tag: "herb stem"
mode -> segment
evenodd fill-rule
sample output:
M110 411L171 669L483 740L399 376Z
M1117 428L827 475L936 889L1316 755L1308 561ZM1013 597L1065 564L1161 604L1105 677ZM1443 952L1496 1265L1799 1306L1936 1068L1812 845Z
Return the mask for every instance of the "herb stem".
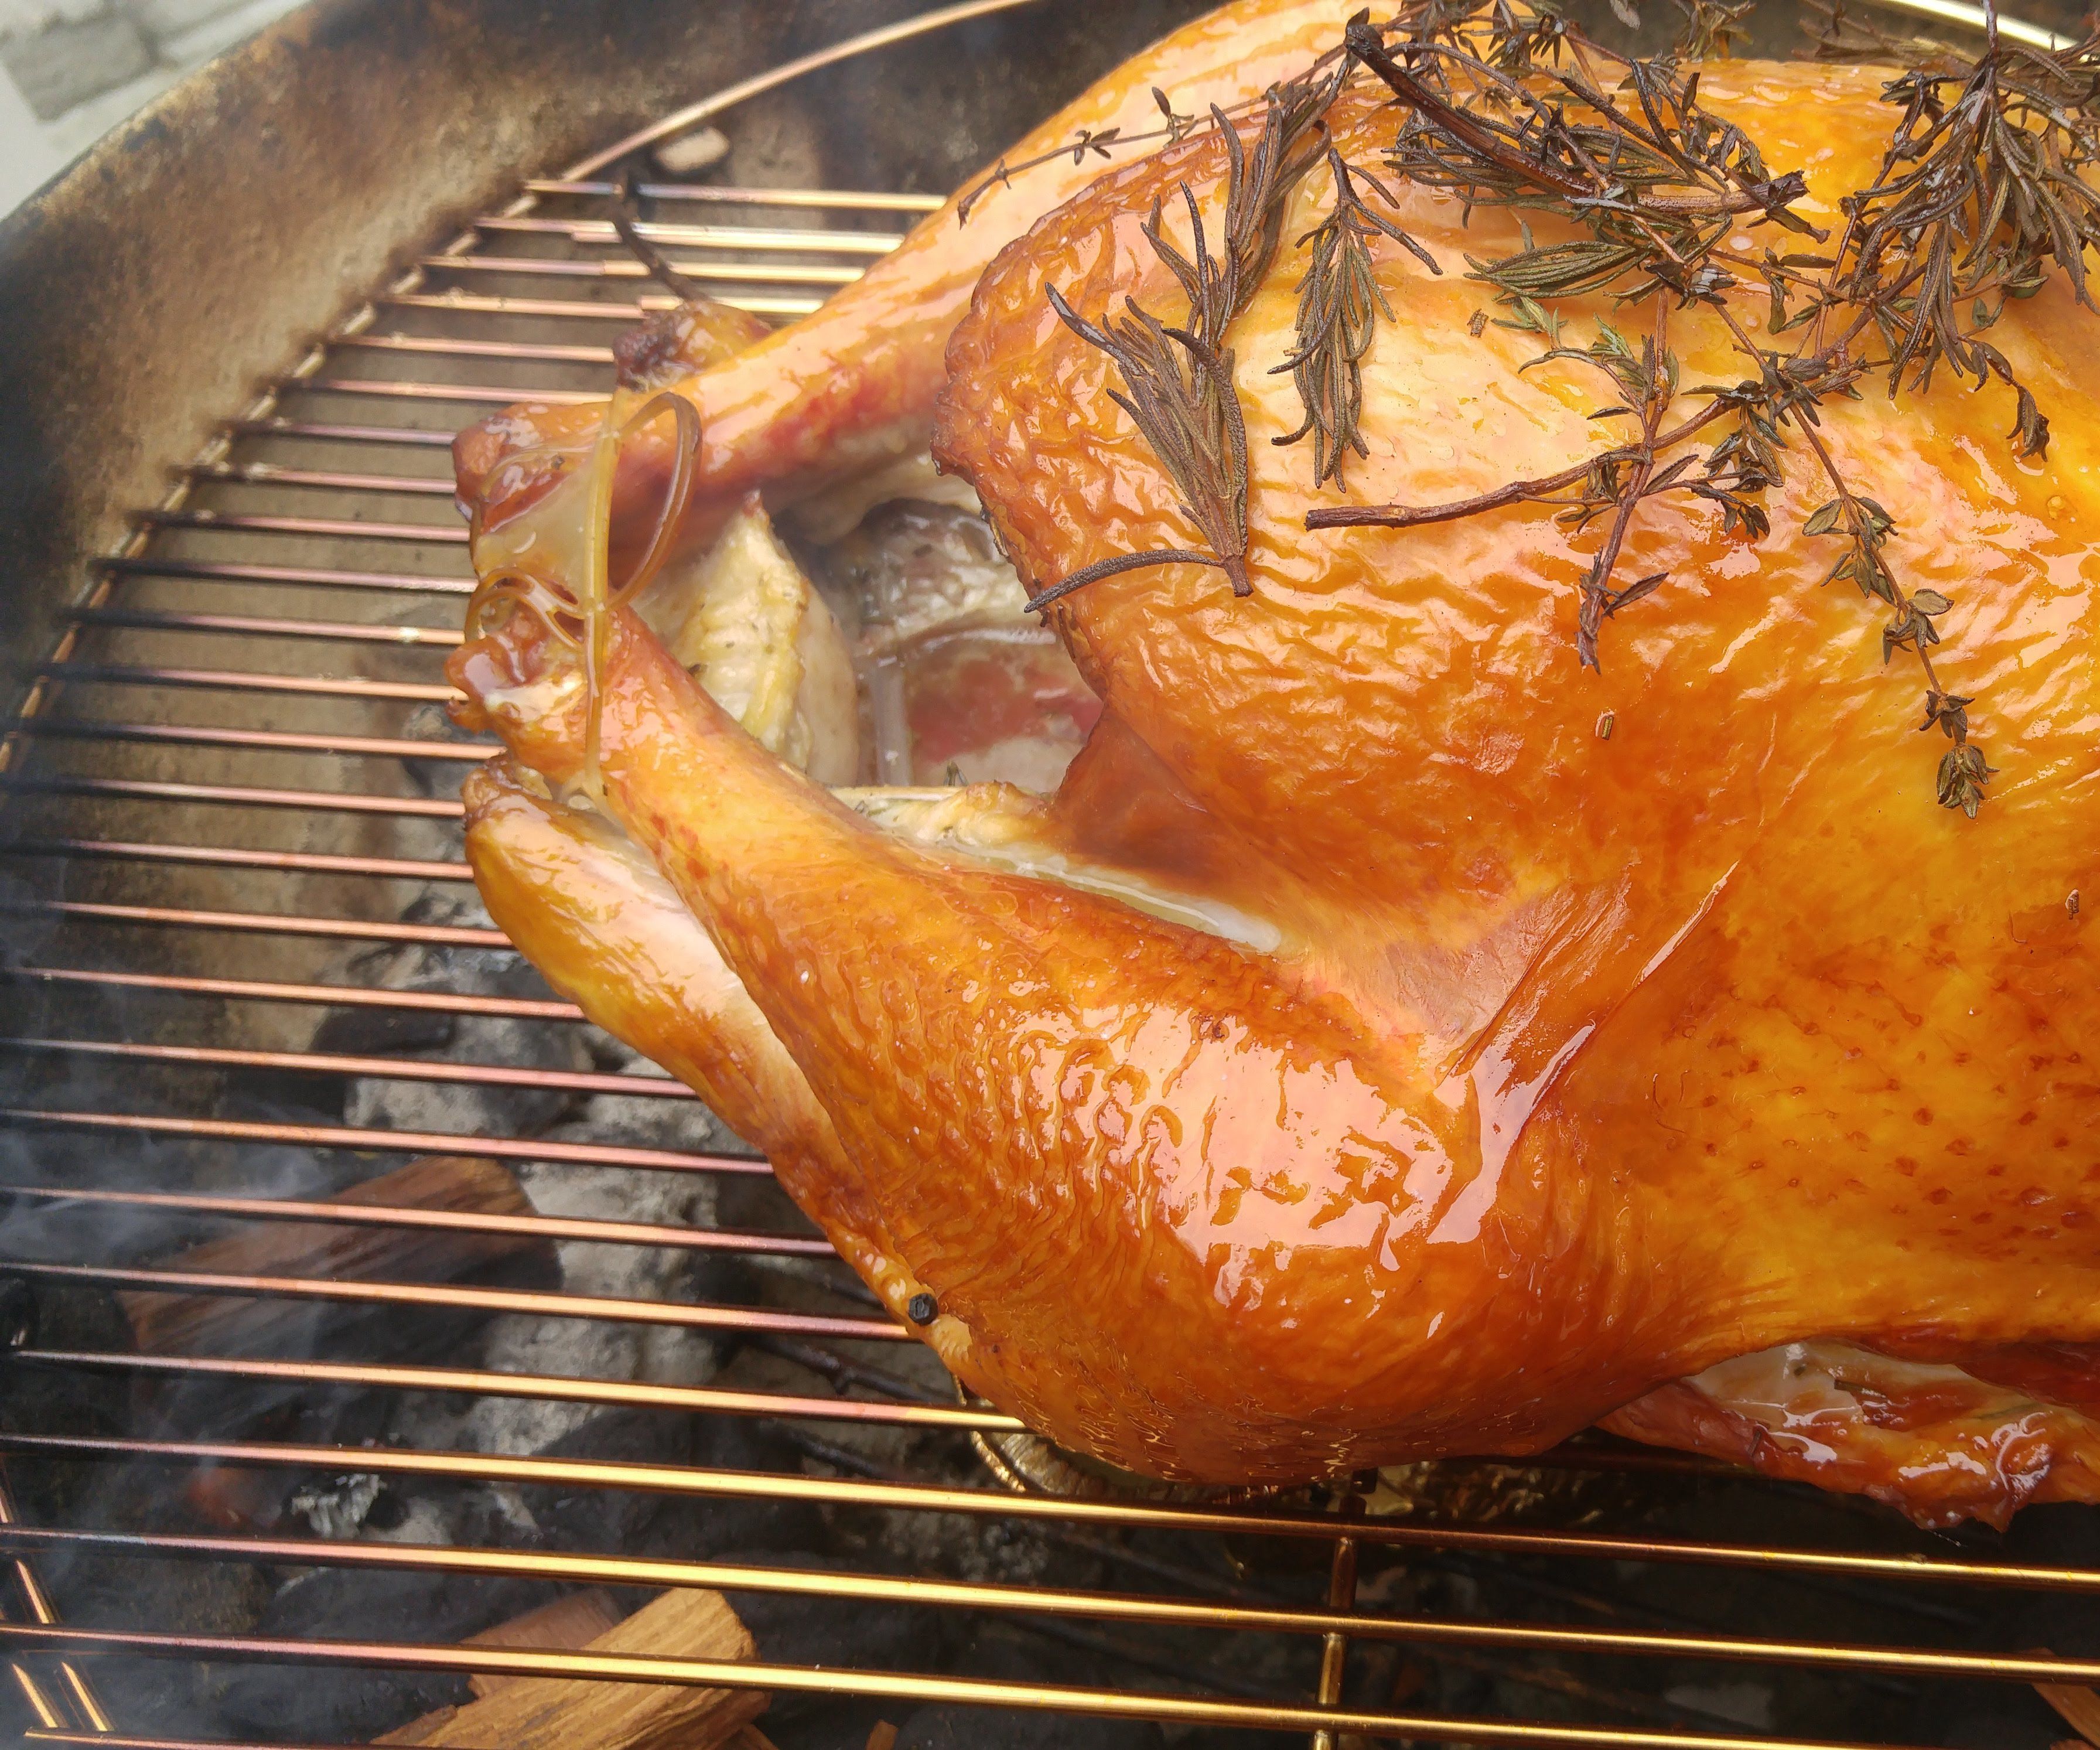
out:
M1304 522L1308 529L1356 527L1414 528L1462 519L1522 502L1552 502L1554 495L1582 483L1599 461L1633 457L1638 452L1623 446L1587 458L1555 475L1520 480L1469 498L1430 506L1398 505L1320 506L1307 513ZM1731 412L1727 402L1716 400L1698 413L1654 437L1652 447L1658 454L1668 452Z

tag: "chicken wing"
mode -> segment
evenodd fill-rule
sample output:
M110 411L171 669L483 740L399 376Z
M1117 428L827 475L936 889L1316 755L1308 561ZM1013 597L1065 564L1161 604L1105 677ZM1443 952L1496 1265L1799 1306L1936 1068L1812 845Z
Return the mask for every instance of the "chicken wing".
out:
M963 223L955 199L922 222L900 247L810 317L679 381L668 373L666 359L712 356L676 346L681 329L661 324L651 345L630 347L624 358L647 365L634 384L672 382L699 409L704 432L693 524L710 532L747 490L763 487L777 506L842 478L873 472L925 451L946 345L982 269L999 248L1093 179L1101 161L1057 152L1085 135L1145 135L1160 126L1155 88L1189 114L1245 103L1331 47L1352 7L1347 0L1235 0L1132 60L1019 142L1007 157L1016 163L1053 156L1026 173L982 187ZM573 473L576 457L589 449L603 414L602 406L550 407L526 400L462 431L454 444L461 502L470 510L485 572L509 550L498 531ZM624 449L613 504L616 524L651 519L672 467L673 433L660 426L638 434Z

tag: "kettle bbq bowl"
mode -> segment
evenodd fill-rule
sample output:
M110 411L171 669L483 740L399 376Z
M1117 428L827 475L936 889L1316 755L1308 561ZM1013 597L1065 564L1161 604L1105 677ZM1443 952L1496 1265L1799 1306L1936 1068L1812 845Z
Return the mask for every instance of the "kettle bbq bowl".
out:
M1200 6L1004 0L921 14L909 4L419 6L329 0L212 66L102 145L0 230L4 621L17 714L4 747L7 952L0 1523L10 1719L39 1743L362 1743L517 1674L771 1696L756 1730L781 1746L993 1745L1416 1742L2047 1744L2099 1718L2100 1537L2085 1509L2033 1509L2007 1532L1926 1536L1887 1511L1595 1438L1533 1461L1415 1465L1341 1489L1230 1500L1133 1486L1065 1461L955 1387L882 1313L732 1135L551 996L481 917L460 856L458 780L491 749L448 728L441 668L472 584L445 454L455 429L492 405L599 393L622 329L668 302L613 231L615 178L659 142L717 126L730 151L694 185L645 171L655 242L711 293L782 320L813 307L1041 113ZM726 1592L751 1640L678 1660L572 1649L668 1587ZM730 1702L682 1717L683 1743L760 1743ZM462 1642L551 1605L569 1626L500 1653Z

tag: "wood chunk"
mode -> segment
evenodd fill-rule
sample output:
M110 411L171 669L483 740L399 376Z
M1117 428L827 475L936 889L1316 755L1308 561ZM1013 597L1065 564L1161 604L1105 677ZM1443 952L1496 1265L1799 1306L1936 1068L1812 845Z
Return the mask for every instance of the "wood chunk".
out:
M2032 1686L2040 1698L2067 1723L2080 1734L2080 1739L2060 1741L2082 1750L2082 1747L2100 1746L2100 1691L2086 1686L2037 1683ZM2030 1649L2031 1655L2046 1658L2055 1656L2048 1647Z
M324 1278L342 1280L453 1280L537 1253L552 1270L552 1247L530 1236L465 1233L442 1230L272 1222L255 1224L158 1261L158 1268L217 1275ZM128 1292L116 1296L130 1322L139 1350L146 1354L230 1354L268 1350L283 1331L284 1304L230 1295ZM460 1156L426 1157L320 1201L495 1215L531 1215L533 1208L514 1175L494 1161Z
M2080 1739L2070 1741L2088 1746L2100 1745L2100 1692L2089 1686L2037 1683L2033 1686L2039 1695L2065 1721L2081 1735Z
M761 1691L708 1690L665 1684L632 1684L554 1677L519 1677L463 1706L437 1710L375 1740L376 1743L454 1747L459 1750L761 1750L739 1737L770 1699ZM757 1652L754 1641L720 1593L683 1589L665 1593L648 1606L587 1642L589 1651L715 1659L750 1659Z
M871 1730L864 1750L893 1750L899 1734L899 1727L887 1721L879 1721Z
M564 1650L580 1649L617 1624L621 1619L620 1609L611 1596L601 1588L567 1594L532 1611L468 1637L466 1645ZM469 1677L469 1686L478 1698L527 1679L509 1674L476 1674Z

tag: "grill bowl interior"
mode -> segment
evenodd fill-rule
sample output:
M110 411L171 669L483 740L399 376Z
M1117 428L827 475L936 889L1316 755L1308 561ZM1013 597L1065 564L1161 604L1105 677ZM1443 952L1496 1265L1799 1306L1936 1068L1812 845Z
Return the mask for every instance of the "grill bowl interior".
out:
M962 1703L1071 1722L1054 1730L979 1717L983 1743L1151 1743L1149 1720L1198 1750L1298 1739L1762 1744L2050 1741L2065 1726L2039 1690L2100 1679L2100 1548L2082 1511L2033 1510L2009 1535L1927 1538L1878 1509L1757 1483L1698 1461L1585 1441L1537 1465L1425 1466L1374 1493L1224 1504L1136 1498L1012 1462L1008 1419L961 1403L779 1195L763 1166L690 1101L589 1036L486 927L458 862L457 779L483 749L448 738L440 670L470 582L444 445L466 418L520 396L596 394L621 326L665 299L617 245L600 168L633 134L704 99L734 148L706 191L659 202L663 245L712 289L787 320L856 274L1006 139L1198 6L1012 4L824 60L824 48L912 15L910 4L427 6L325 0L175 91L0 228L0 356L15 392L0 421L0 529L16 723L4 746L9 1013L0 1257L15 1358L0 1379L1 1544L19 1559L1 1623L24 1726L42 1742L256 1742L372 1736L496 1663L457 1640L562 1590L726 1588L759 1634L759 1667L620 1674L767 1689L781 1746L863 1743L871 1726ZM192 1243L324 1224L338 1235L479 1245L470 1269L259 1272L174 1256ZM416 1159L460 1151L497 1164L532 1201L442 1224L388 1204L351 1219L315 1200ZM183 1293L264 1310L238 1342L138 1349L139 1296Z

